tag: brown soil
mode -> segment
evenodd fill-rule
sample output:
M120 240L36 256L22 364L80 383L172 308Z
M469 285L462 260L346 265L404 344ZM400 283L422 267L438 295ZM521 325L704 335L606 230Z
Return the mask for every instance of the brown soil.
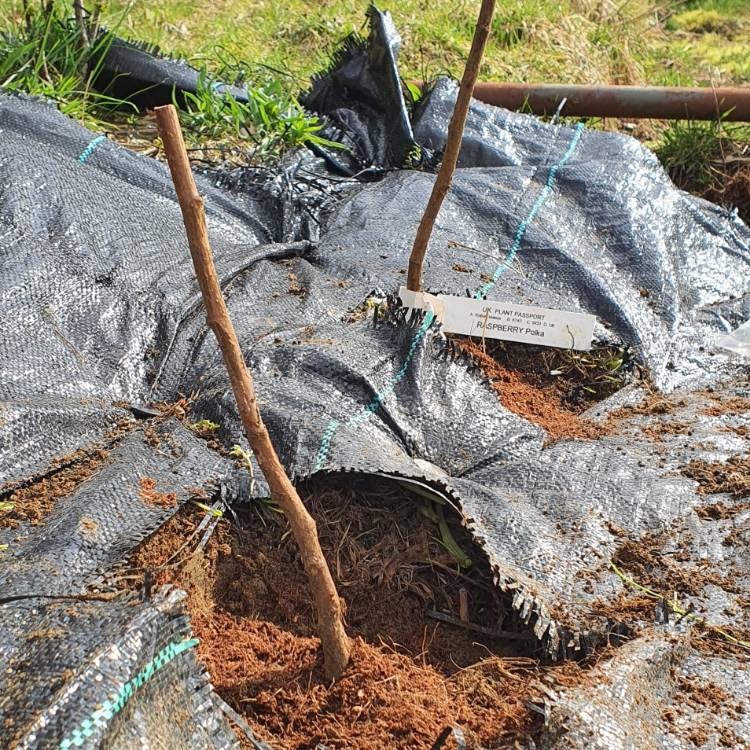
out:
M741 664L750 665L750 652L744 647L729 640L701 620L697 620L693 622L695 627L690 637L690 645L694 650L710 657L721 656L729 657ZM721 629L731 637L746 644L750 642L750 631L725 625Z
M745 502L730 506L720 502L716 502L705 506L695 508L695 513L701 518L705 520L714 520L729 519L734 517L744 511L750 509L750 502Z
M750 456L743 457L736 455L731 457L725 462L710 462L699 460L690 461L682 470L685 475L698 482L701 494L710 494L727 493L739 498L750 496Z
M54 508L57 501L74 493L80 484L96 473L107 460L109 453L103 449L96 448L79 450L59 460L49 469L45 475L35 479L29 484L8 492L5 496L0 492L3 502L12 503L12 509L8 511L0 511L0 526L16 528L22 524L39 525Z
M22 524L39 525L54 508L59 499L72 495L80 485L94 474L107 462L110 452L123 436L134 428L137 423L130 417L118 421L114 428L104 435L101 443L83 448L54 460L48 467L38 474L22 481L9 483L0 486L0 502L13 505L10 510L0 510L0 527L15 528Z
M720 416L730 414L744 413L750 410L750 398L738 397L721 398L711 393L711 397L716 401L715 405L710 406L703 410L703 414L709 416Z
M681 675L676 679L678 690L678 702L689 705L695 708L701 707L717 715L727 714L736 719L741 719L745 711L744 705L740 703L733 704L733 696L717 684L709 680L704 681L692 676Z
M559 381L534 372L528 368L509 367L485 351L480 344L470 339L456 338L456 342L460 350L470 356L491 381L492 386L497 392L503 405L512 412L543 428L553 440L570 438L593 439L606 433L605 426L582 419L578 416L586 405L571 403L569 394Z
M506 600L494 589L488 563L457 522L449 522L454 537L473 564L462 569L437 541L438 528L413 508L424 499L408 498L401 487L362 485L353 489L330 483L302 493L317 522L323 548L347 608L347 630L353 638L352 661L341 680L331 685L324 680L319 644L314 632L314 619L303 570L283 517L270 506L241 515L241 529L222 521L200 553L184 554L163 567L194 531L202 514L186 507L139 547L130 562L135 568L151 571L156 584L174 583L187 591L193 629L201 642L198 650L220 695L246 720L256 734L282 750L310 748L322 741L328 748L430 748L444 728L458 724L467 732L469 747L507 747L538 729L538 715L525 703L539 695L534 686L543 669L535 658L531 642L483 635L429 618L427 613L434 609L459 619L460 589L467 593L469 622L493 630L518 631ZM546 667L547 679L575 680L584 672L580 666Z
M177 504L177 497L175 493L168 493L158 492L156 488L156 482L152 478L144 477L139 480L139 497L146 503L166 508L174 508Z
M683 399L671 399L655 392L652 392L647 394L643 400L637 404L624 406L611 412L608 420L615 421L626 419L632 416L643 416L666 415L671 414L678 409L686 406L687 402Z
M733 529L726 536L722 542L723 546L732 546L736 547L742 545L748 545L750 542L750 527L746 524L742 524Z
M641 428L641 432L652 440L660 442L663 441L665 435L691 435L693 431L693 426L688 423L677 421L667 422L663 421L657 424L645 426Z
M664 554L665 538L653 535L647 535L638 540L629 540L620 545L613 556L613 562L638 583L666 596L672 593L696 595L700 594L707 585L712 584L732 592L737 588L733 581L710 570L710 561L702 561L697 565L685 565L687 553L681 554L679 547L676 554ZM685 539L681 541L683 547L689 541Z
M702 681L697 676L675 675L675 693L674 704L663 712L662 717L672 725L671 731L698 746L708 744L713 739L722 747L736 749L747 747L746 743L727 726L722 726L718 719L742 720L745 710L745 706L717 684L710 681ZM689 712L690 722L687 726L681 726L678 718Z
M599 599L592 603L592 609L594 613L605 617L612 623L632 623L640 620L651 621L659 602L649 597L624 591L610 600Z

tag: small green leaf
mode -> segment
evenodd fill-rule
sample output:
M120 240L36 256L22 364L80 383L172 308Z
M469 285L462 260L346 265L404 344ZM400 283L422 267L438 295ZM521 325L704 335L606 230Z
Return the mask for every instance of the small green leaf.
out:
M416 103L420 101L423 95L421 89L417 85L413 83L408 81L404 81L405 86L410 96L411 96L412 102Z

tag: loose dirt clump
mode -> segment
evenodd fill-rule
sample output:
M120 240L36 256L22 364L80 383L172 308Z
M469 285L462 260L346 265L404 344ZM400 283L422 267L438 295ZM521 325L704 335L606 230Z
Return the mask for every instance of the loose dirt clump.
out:
M695 651L710 657L725 656L742 664L750 665L750 653L744 644L750 644L750 631L727 625L723 625L720 633L702 620L695 620L694 629L690 637L690 645Z
M700 460L691 461L682 470L683 474L698 482L700 494L714 494L727 493L737 498L750 497L750 456L743 457L736 455L731 457L725 462L711 462Z
M528 367L519 369L508 365L487 353L481 345L469 339L455 339L459 349L470 357L491 381L492 388L497 391L503 405L512 412L543 428L553 440L569 438L594 439L606 433L605 426L582 419L579 415L585 406L580 402L576 404L570 402L570 389L552 377L533 373Z
M663 441L665 436L672 435L691 435L693 432L693 426L689 423L678 421L662 421L657 424L644 426L640 429L642 433L652 440L659 442Z
M129 417L119 420L114 427L104 435L101 443L86 447L56 459L42 472L20 482L13 482L0 486L0 527L17 528L22 524L39 525L50 513L59 499L72 495L80 485L98 471L108 461L110 453L123 437L135 427L136 421Z
M742 413L750 411L750 398L738 397L721 398L717 397L713 394L710 395L716 403L705 408L702 413L707 416L718 416Z
M432 501L412 495L401 485L329 484L303 488L303 496L318 525L322 546L347 608L347 630L353 639L352 664L335 684L326 683L304 571L283 515L270 503L239 515L240 527L222 521L205 544L195 552L205 531L196 532L202 514L186 506L135 551L129 565L148 573L154 584L172 583L186 590L193 629L200 642L198 650L220 695L248 722L255 734L281 750L301 750L322 743L333 750L367 748L430 748L446 727L461 725L470 747L505 747L537 730L539 717L526 703L539 697L534 685L541 672L532 641L525 640L507 600L493 585L488 561L455 519L448 524L464 566L439 543L441 532L434 520L435 508L420 514L420 507ZM469 603L464 614L471 623L498 632L494 638L460 626L462 597ZM458 626L430 618L432 610L454 617ZM547 668L551 675L567 673L564 668Z
M46 474L33 480L28 484L4 493L0 489L1 506L8 510L0 510L0 526L17 529L21 524L38 525L45 519L54 508L58 500L73 494L82 483L96 473L107 460L109 455L107 450L96 448L79 450L56 461Z
M738 436L743 437L750 437L750 428L745 425L728 425L723 428L724 432L729 432Z
M748 746L729 727L720 723L720 719L742 720L745 710L745 706L718 685L710 681L704 681L693 675L673 675L676 689L674 699L674 704L663 712L662 717L672 725L671 730L676 736L684 738L699 747L710 743L712 739L720 746L734 749ZM682 726L679 719L686 714L689 716L689 723L683 721Z
M709 680L704 681L696 677L682 674L675 680L679 689L677 702L689 705L694 708L704 708L716 715L726 714L735 719L741 719L745 711L744 706L740 703L733 704L733 697L720 686Z
M647 535L637 540L627 540L618 548L613 556L613 562L629 576L639 584L650 588L656 592L668 594L674 592L681 594L699 595L707 585L716 585L728 591L733 591L737 588L731 580L704 568L710 565L709 561L700 561L706 564L697 566L683 564L689 556L678 549L676 554L664 554L665 540L662 536Z
M654 614L658 603L652 598L623 591L611 600L597 599L592 604L592 611L596 614L607 618L611 623L631 623L638 620L649 621L653 620Z
M623 406L613 411L609 414L609 420L616 421L627 419L633 416L662 416L671 414L683 407L687 406L687 401L681 398L676 398L667 396L654 392L649 392L642 401L636 404Z
M152 478L144 477L139 480L139 488L138 492L139 496L145 503L165 508L174 508L177 504L177 496L174 492L166 493L158 492L156 488L156 482Z
M694 508L694 511L699 517L705 520L720 520L733 518L746 510L750 509L750 502L745 502L730 506L720 502Z

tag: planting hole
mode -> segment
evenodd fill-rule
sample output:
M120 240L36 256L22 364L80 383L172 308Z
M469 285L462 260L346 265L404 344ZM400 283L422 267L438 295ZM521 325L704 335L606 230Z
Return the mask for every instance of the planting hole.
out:
M221 696L248 722L258 736L281 748L307 748L323 740L328 748L430 747L446 727L461 725L470 746L503 746L536 730L540 716L528 707L539 666L536 642L511 609L509 599L494 584L489 563L451 507L412 493L402 482L348 476L308 482L301 493L318 526L322 546L346 607L347 630L353 641L353 660L341 679L332 685L325 681L305 574L285 519L272 502L256 503L238 512L236 522L222 521L203 549L194 553L200 535L178 557L162 568L197 528L202 516L192 505L183 509L136 550L130 564L140 572L151 571L156 584L172 583L186 590L193 629L201 643L197 650ZM577 664L553 669L578 670Z

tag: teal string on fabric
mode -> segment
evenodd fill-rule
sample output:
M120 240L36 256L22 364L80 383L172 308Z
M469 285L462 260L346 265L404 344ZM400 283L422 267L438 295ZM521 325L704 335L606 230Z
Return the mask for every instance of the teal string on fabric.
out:
M579 123L576 128L572 139L567 150L559 162L551 167L545 184L527 217L521 222L516 232L511 246L503 263L497 267L490 282L488 282L475 293L475 299L483 299L494 286L502 275L512 264L528 228L554 190L558 172L567 162L575 152L585 127L583 123Z
M392 394L397 384L404 378L420 340L424 337L435 317L434 313L431 311L426 313L423 322L413 338L402 366L383 389L374 395L370 402L357 414L353 416L347 421L346 426L351 427L368 420L378 409L385 399ZM317 457L315 471L319 471L324 467L329 455L331 442L340 424L337 420L331 420L324 431Z
M511 266L528 228L554 190L558 172L565 165L575 152L585 127L583 123L578 123L572 139L563 157L550 168L545 185L533 205L528 215L519 225L506 258L493 275L492 280L479 289L474 297L480 299L486 296L507 268ZM387 397L392 394L397 384L402 380L406 373L417 346L434 319L434 313L428 312L422 325L414 336L403 365L385 388L374 396L368 405L346 422L346 427L353 427L369 419ZM341 424L336 420L331 420L325 428L317 456L315 471L321 470L326 465L333 438Z
M86 147L80 155L79 158L80 163L84 164L92 154L98 145L107 139L105 135L99 135L92 140Z
M195 646L199 643L198 639L187 639L180 642L171 642L158 653L135 677L124 684L116 694L112 695L102 703L100 707L93 711L90 718L85 719L65 738L61 741L59 746L60 750L68 750L74 747L83 747L88 738L94 734L96 728L104 728L114 715L121 711L129 700L138 689L152 678L154 674L181 653Z
M338 420L331 420L324 431L317 457L315 471L320 471L325 464L330 448L330 443L339 425Z

